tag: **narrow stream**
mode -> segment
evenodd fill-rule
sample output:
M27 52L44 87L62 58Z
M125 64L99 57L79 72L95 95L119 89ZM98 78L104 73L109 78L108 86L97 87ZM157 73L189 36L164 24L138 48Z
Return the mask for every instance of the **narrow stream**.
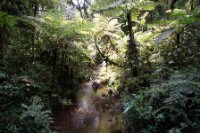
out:
M76 107L72 107L64 111L59 111L54 113L54 119L55 123L54 124L57 128L56 130L60 133L122 133L122 114L120 110L120 102L119 100L112 97L102 95L101 93L95 92L92 88L93 81L87 81L81 85L76 97L77 99ZM99 80L99 68L96 70L94 70L95 75L95 80ZM106 89L106 86L102 88Z

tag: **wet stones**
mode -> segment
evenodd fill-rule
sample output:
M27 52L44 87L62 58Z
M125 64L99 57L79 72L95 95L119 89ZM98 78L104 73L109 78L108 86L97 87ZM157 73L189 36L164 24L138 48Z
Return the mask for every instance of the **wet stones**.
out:
M101 81L99 80L94 80L92 84L92 87L94 91L98 91L96 90L99 89L101 85Z
M108 91L108 95L111 97L113 93L113 92L110 88Z
M108 94L103 93L103 94L100 95L105 98L108 97Z
M97 82L93 82L92 87L94 91L98 91L97 90L100 86Z

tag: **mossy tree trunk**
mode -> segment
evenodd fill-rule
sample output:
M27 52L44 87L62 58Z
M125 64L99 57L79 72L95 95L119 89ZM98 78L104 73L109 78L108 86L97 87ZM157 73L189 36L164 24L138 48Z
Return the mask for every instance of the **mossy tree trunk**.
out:
M136 44L134 40L134 33L132 29L132 24L131 13L129 13L131 12L127 13L126 17L127 17L128 28L129 38L129 42L130 58L131 61L130 62L132 71L132 75L135 77L139 76L138 75L137 64L138 66L138 52Z
M3 55L4 49L3 51L4 47L4 39L2 35L2 29L0 29L0 41L1 39L0 44L0 59L3 59Z
M34 55L35 45L35 41L36 37L35 39L36 33L36 28L34 27L33 26L31 36L32 48L32 52L33 62L34 60ZM35 0L31 5L31 6L33 10L32 13L33 11L33 17L36 17L37 16L37 12L39 7L38 2Z

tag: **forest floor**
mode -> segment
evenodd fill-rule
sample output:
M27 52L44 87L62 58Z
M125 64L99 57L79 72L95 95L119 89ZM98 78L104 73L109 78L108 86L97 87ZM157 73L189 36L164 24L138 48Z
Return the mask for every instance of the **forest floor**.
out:
M102 67L101 65L100 65L93 70L95 76L93 80L87 81L81 84L77 93L75 105L65 110L60 110L54 113L54 122L55 120L54 126L59 133L121 133L123 132L122 121L122 115L120 103L120 100L109 95L109 90L106 84L101 85L100 80L104 75L100 74ZM92 86L95 81L99 84L100 84L97 90L93 90Z

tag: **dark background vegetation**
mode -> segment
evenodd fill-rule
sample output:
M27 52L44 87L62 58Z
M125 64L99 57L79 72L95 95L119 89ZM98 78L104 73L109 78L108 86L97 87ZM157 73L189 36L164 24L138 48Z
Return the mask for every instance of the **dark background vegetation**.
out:
M76 2L69 0L1 0L0 3L0 132L11 133L25 133L52 132L49 126L53 121L51 110L62 109L67 107L76 102L75 97L76 92L80 83L93 77L92 70L96 66L102 62L106 62L110 75L101 81L109 86L116 97L121 99L124 116L124 125L126 133L162 133L166 132L173 133L198 133L200 129L200 59L200 0L144 0L140 1L128 0L97 0L93 2L86 0Z

